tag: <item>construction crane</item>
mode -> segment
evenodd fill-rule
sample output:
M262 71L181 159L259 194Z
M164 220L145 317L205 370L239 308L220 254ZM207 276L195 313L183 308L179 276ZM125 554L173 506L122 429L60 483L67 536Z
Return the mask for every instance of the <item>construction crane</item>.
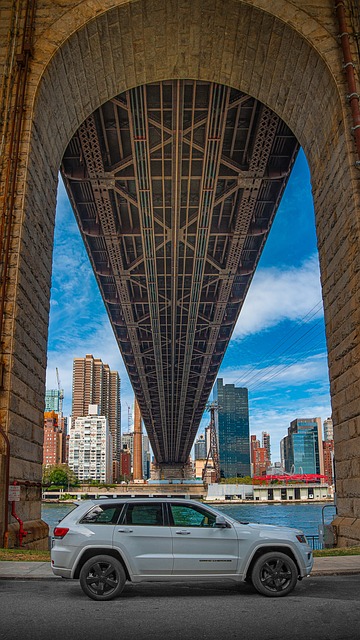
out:
M63 412L63 402L64 396L63 391L61 388L60 380L59 375L58 368L56 368L56 373L57 383L59 394L59 418L62 418Z
M206 481L206 474L210 466L210 458L212 461L212 467L215 474L215 481L216 483L220 482L220 468L217 437L215 421L215 412L219 410L217 402L207 403L206 409L210 412L210 422L209 426L210 432L210 446L207 454L207 458L203 472L204 485Z

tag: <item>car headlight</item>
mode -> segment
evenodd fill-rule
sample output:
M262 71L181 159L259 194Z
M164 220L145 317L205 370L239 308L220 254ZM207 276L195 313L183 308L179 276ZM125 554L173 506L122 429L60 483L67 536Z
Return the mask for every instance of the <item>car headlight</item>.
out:
M305 535L303 534L297 534L296 536L297 540L301 543L303 543L307 544L307 540Z

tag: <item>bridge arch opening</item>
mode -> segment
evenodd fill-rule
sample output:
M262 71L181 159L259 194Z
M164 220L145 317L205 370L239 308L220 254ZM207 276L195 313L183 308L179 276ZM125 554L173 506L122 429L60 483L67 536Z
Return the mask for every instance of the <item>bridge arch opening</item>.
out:
M124 3L90 19L85 16L89 4L84 2L84 20L76 30L60 16L57 25L63 27L62 44L56 48L51 40L56 21L35 33L35 55L28 95L29 116L22 134L22 162L18 177L19 191L16 201L16 221L21 232L13 234L11 266L14 286L7 294L7 327L4 345L4 390L1 394L3 420L12 442L11 477L37 482L40 478L42 421L51 266L51 253L58 170L68 143L85 119L107 101L127 90L168 79L212 82L248 94L268 107L286 123L305 151L311 171L327 333L333 413L337 443L336 448L339 516L352 518L352 523L339 524L340 535L349 540L358 539L360 509L354 489L359 481L355 460L349 475L350 449L359 448L358 374L360 357L357 333L359 311L352 291L358 292L359 232L358 207L359 178L354 167L354 152L350 135L349 117L344 107L341 60L336 39L336 26L326 14L322 21L305 13L301 29L291 6L283 1L277 16L244 2L228 1L223 3L189 2L184 12L182 3L160 3ZM36 488L22 504L24 520L39 519L39 497ZM314 29L317 25L322 36L317 38Z
M294 135L273 111L247 94L219 84L192 80L167 80L130 89L107 102L86 119L72 138L65 152L61 170L113 329L137 398L161 476L184 472L204 409L248 290L299 148Z

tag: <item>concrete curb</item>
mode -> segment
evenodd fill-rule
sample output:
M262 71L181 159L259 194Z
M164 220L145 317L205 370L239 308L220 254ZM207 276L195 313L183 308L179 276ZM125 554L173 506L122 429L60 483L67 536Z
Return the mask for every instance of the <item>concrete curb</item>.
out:
M356 556L332 556L314 559L314 565L311 574L312 576L325 575L351 575L360 573L360 555Z

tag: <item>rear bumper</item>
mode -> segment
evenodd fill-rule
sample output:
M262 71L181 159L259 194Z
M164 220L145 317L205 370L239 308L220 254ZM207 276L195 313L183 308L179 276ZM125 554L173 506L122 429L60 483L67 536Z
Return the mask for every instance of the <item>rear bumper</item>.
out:
M71 578L71 571L72 570L61 567L58 567L52 566L52 570L55 575L60 576L64 578L69 579Z

